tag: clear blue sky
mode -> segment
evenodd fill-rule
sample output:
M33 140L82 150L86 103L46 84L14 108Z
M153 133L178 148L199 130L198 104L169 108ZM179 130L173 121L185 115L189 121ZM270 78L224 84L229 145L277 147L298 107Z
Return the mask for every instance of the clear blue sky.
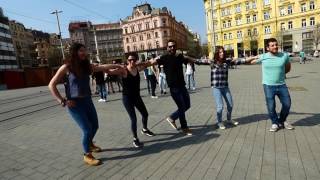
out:
M28 28L38 29L44 31L52 33L53 32L58 32L56 22L56 16L49 14L56 9L61 10L64 12L60 16L61 29L63 37L69 37L68 28L68 22L76 20L89 20L94 23L101 23L114 22L131 14L132 8L137 4L146 2L146 0L0 0L0 5L3 9L5 14L12 20L16 20L24 24ZM194 32L198 32L201 36L202 42L206 41L205 30L205 14L203 0L147 0L152 6L157 8L166 6L171 11L178 21L182 21L190 27Z

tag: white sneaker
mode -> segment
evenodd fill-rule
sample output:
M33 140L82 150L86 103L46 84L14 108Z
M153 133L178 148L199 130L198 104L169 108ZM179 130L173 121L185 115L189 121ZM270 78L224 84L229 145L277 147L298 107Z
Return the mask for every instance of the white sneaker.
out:
M151 96L151 98L155 99L159 97L157 96Z
M193 91L197 89L195 88L194 86L192 89Z
M289 130L293 130L294 128L291 124L286 121L284 123L284 128Z
M277 124L272 124L271 128L268 130L271 132L276 132L279 128Z
M226 129L226 128L222 122L221 122L217 124L219 128L219 129L223 130Z
M237 121L231 120L226 121L230 124L232 124L236 126L240 123Z
M105 102L105 100L103 99L99 99L98 102Z

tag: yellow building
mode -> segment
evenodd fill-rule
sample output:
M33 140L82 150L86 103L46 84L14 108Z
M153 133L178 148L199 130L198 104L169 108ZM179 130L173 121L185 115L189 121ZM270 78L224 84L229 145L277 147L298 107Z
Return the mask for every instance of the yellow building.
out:
M236 57L264 52L264 45L266 39L273 37L278 39L281 49L288 52L298 52L302 50L309 54L316 49L313 35L315 30L320 21L320 0L204 0L206 14L209 57L213 57L214 46L223 46L229 54Z

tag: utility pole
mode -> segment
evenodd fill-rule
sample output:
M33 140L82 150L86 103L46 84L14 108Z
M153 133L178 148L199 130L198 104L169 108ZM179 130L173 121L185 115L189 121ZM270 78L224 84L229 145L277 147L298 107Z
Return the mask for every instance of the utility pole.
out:
M59 15L58 14L63 12L64 11L59 11L55 10L54 12L51 12L51 14L55 14L56 15L58 27L59 33L60 39L59 37L60 41L60 46L62 54L63 59L65 59L64 50L63 51L62 37L61 32L59 19Z
M96 54L96 60L99 62L101 62L99 56L98 42L97 41L96 31L95 27L93 27L94 37L95 42Z

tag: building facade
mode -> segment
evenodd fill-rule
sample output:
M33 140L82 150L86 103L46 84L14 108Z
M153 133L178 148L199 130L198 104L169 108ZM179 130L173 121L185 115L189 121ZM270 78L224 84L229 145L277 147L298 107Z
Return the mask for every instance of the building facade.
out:
M33 36L31 32L26 30L25 26L23 24L13 20L12 19L9 23L11 33L14 47L16 52L16 57L18 62L19 68L31 67L35 60L34 54L35 46L34 48Z
M91 45L91 40L92 36L90 36L90 32L92 27L92 23L89 21L82 22L78 21L74 22L69 23L69 30L70 38L72 43L77 42L85 45L89 53L90 51L91 53L91 48L90 43Z
M50 34L41 31L35 30L28 30L32 33L34 40L35 52L36 60L35 64L32 65L34 66L38 66L42 67L44 66L48 66L48 54L50 46Z
M92 50L92 54L96 56L95 57L99 56L99 59L95 59L100 61L103 63L110 63L115 60L118 61L122 61L124 57L123 43L122 36L122 31L119 21L118 23L98 24L92 25L92 27L90 31L90 45Z
M151 54L157 54L162 53L166 48L168 39L173 39L177 41L177 48L181 50L187 50L187 30L183 23L177 21L171 13L166 7L160 8L152 8L150 4L146 3L144 4L133 7L132 15L121 21L121 25L123 32L123 45L125 53L132 52L138 52L142 57Z
M15 50L13 45L11 31L10 33L9 21L8 17L4 16L3 11L0 7L0 71L2 70L19 69L18 64L17 62Z
M282 50L290 52L298 52L302 50L308 53L314 51L316 47L314 41L313 35L317 24L320 20L320 0L238 0L204 0L206 14L209 57L212 58L215 46L222 46L232 55L236 57L253 54L253 55L264 52L265 40L272 37L277 38Z

